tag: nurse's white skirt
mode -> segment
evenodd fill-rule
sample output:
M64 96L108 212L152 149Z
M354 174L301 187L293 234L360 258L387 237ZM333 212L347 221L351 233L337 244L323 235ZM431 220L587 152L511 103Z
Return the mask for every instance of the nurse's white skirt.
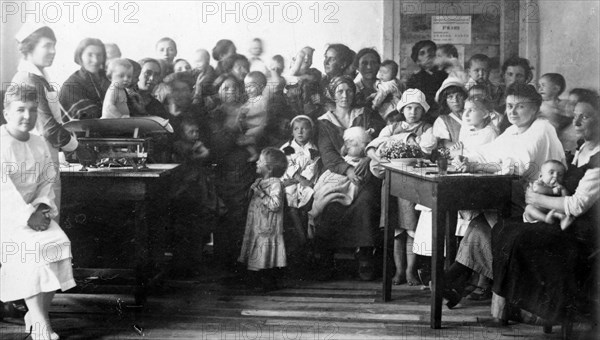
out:
M65 291L76 286L76 283L74 279L71 258L67 258L62 260L41 265L24 265L18 266L10 265L3 265L0 268L0 300L5 302L28 298L41 293L48 292L53 292L59 290Z

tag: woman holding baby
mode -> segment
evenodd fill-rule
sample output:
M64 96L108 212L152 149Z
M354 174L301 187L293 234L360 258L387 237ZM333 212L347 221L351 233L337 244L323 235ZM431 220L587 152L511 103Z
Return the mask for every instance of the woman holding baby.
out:
M377 136L385 124L378 114L366 108L356 108L355 99L357 92L355 84L351 78L343 76L339 76L332 79L328 87L329 93L335 101L335 108L322 115L318 120L318 145L323 163L325 169L337 174L344 175L359 189L351 204L346 206L338 202L333 202L326 204L316 224L315 237L317 250L321 255L322 279L330 278L334 270L333 253L336 248L358 248L359 272L361 279L370 280L374 278L373 259L373 250L376 243L376 232L378 225L380 206L379 208L381 182L369 172L369 158L365 156L354 166L345 161L341 151L344 144L343 134L348 128L360 126L371 136Z
M528 187L525 196L526 203L555 212L556 220L550 224L543 221L535 223L525 223L521 218L508 219L500 222L492 231L493 276L494 275L492 315L500 319L523 319L521 309L543 319L534 318L538 323L551 324L567 321L575 315L588 313L594 301L589 298L590 293L594 288L589 285L594 272L591 266L590 256L598 250L598 237L600 188L597 181L600 176L600 116L598 96L583 99L576 105L573 123L575 130L584 143L580 145L564 177L564 185L570 194L561 197L538 194ZM560 224L558 220L565 217L574 219L570 225ZM510 105L510 94L507 98L507 105Z

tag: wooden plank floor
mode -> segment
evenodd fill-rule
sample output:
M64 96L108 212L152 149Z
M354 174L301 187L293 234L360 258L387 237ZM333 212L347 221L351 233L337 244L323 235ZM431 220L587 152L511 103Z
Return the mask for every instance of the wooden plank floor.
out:
M57 294L51 310L52 322L61 339L223 339L301 339L314 340L337 339L469 339L559 339L559 328L555 326L555 334L545 335L540 327L518 324L503 328L488 328L482 323L489 318L489 303L463 300L462 308L450 310L443 308L443 329L433 331L429 326L429 291L405 285L393 287L393 302L380 303L381 282L360 282L348 277L329 282L306 281L289 279L285 280L285 288L267 293L257 292L243 287L220 284L217 277L204 277L196 280L166 281L159 291L151 295L143 311L133 305L132 297L125 294ZM22 319L6 318L0 324L0 339L24 339Z

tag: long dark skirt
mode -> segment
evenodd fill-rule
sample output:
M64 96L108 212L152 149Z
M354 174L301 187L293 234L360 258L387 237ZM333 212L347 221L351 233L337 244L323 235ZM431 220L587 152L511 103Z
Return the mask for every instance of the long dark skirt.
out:
M217 171L217 190L227 209L227 213L219 219L218 225L214 235L214 247L217 260L221 262L226 266L231 266L235 265L241 249L248 209L248 191L252 183L256 177L254 164L248 163L242 165L238 168L234 168L233 171L221 170Z
M591 270L588 258L591 252L590 246L583 241L582 230L575 225L563 232L558 225L550 225L543 223L523 223L520 217L501 221L492 230L493 275L494 279L493 292L505 298L506 302L550 321L561 322L568 314L585 312L589 298L584 284L589 278Z
M351 248L354 247L370 247L378 245L380 241L378 237L380 209L381 181L373 176L368 176L366 181L361 188L357 196L350 206L345 206L339 203L331 203L326 206L322 214L320 224L316 227L315 238L317 249Z

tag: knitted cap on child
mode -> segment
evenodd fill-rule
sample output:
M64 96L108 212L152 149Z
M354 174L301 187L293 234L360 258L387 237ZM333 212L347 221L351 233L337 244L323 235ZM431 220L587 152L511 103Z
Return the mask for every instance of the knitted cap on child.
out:
M397 108L398 112L402 112L402 109L409 104L414 103L420 104L423 108L426 113L430 107L426 100L426 97L424 93L418 89L412 88L406 90L402 95L401 100L397 104Z

